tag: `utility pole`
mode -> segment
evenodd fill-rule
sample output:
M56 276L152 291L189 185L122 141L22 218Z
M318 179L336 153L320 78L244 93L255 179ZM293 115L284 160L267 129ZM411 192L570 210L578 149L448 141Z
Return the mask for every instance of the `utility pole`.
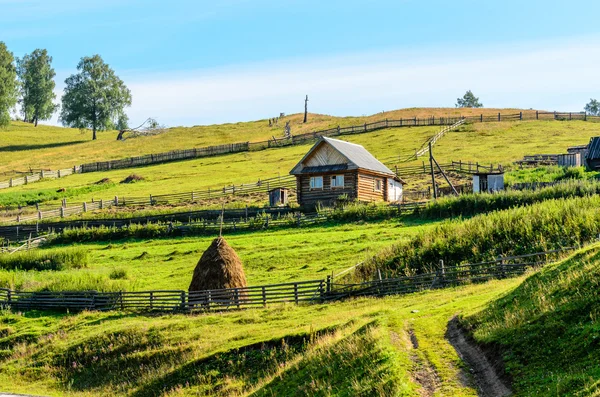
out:
M308 95L306 95L305 101L305 105L304 118L303 123L306 123L307 121L307 107L308 99Z
M437 199L438 194L437 193L437 189L435 179L433 161L432 149L432 145L430 141L429 143L429 158L431 173L432 185L433 191L433 195L434 199Z

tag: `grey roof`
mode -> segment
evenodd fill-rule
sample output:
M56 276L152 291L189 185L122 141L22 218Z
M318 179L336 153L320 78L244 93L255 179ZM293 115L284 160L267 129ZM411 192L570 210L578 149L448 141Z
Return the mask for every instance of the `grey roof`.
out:
M321 137L320 139L309 151L296 166L292 169L291 174L305 173L303 171L302 162L323 142L324 142L330 145L347 159L349 163L348 169L355 169L357 168L387 175L396 176L395 173L388 168L378 160L362 146L357 144L326 137Z

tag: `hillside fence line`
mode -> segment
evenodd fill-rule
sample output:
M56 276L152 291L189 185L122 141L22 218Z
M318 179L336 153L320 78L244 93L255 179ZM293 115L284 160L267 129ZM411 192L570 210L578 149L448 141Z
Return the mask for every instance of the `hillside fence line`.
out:
M466 117L462 116L456 117L402 118L398 120L387 119L355 126L343 127L339 126L324 130L294 135L290 138L273 139L267 141L234 143L198 148L178 150L121 159L88 163L56 171L45 171L42 177L42 171L0 183L0 189L26 184L45 178L60 177L74 173L93 172L136 167L219 155L262 150L270 148L281 147L308 143L317 139L322 136L330 137L365 133L390 128L398 128L422 126L452 126L458 123L496 122L526 120L570 120L599 121L600 117L589 115L585 112L537 112L522 112L511 114L485 115ZM423 147L407 157L403 162L412 160L427 152L428 141ZM430 139L440 139L439 133Z
M283 207L274 208L254 208L223 210L205 210L166 214L142 217L119 219L99 219L36 223L5 226L0 226L0 242L4 241L8 250L11 243L18 242L25 244L33 238L50 234L59 234L68 229L111 228L120 229L130 227L134 225L167 225L170 236L203 235L214 235L219 233L221 228L223 233L245 231L262 230L273 227L303 227L330 220L335 214L335 210L329 209L310 212L302 212L298 209ZM426 200L418 202L409 202L389 205L390 214L395 213L399 215L414 212L417 208L422 208L427 204ZM382 215L378 208L365 208L364 216ZM445 194L452 194L449 189Z
M62 218L87 212L115 207L138 206L147 206L185 203L190 204L231 196L240 195L266 194L273 188L287 188L294 191L296 187L296 180L294 176L287 175L263 179L253 183L226 186L222 188L210 188L188 192L158 195L150 194L144 197L116 197L108 199L92 199L91 201L70 203L64 198L59 206L43 206L39 204L35 206L20 207L16 218L8 220L18 223L36 221L61 217ZM485 165L474 162L453 161L449 163L440 165L445 171L466 174L482 172L491 172L502 167L498 165ZM423 162L422 166L395 167L396 174L402 177L431 173L431 166ZM432 197L430 189L407 191L403 192L403 202L423 200L428 200ZM434 173L439 173L438 169L434 169Z
M574 248L570 247L562 249L517 256L499 257L493 261L445 266L441 259L435 271L408 277L380 278L376 280L353 284L335 283L331 275L325 279L246 287L192 292L181 290L128 291L116 292L76 291L45 291L35 292L0 289L0 306L14 310L35 310L78 311L86 310L109 311L117 310L185 313L235 310L279 304L321 303L359 297L379 297L412 293L427 290L451 287L471 283L475 283L523 275L529 268L536 268L548 263L549 259Z

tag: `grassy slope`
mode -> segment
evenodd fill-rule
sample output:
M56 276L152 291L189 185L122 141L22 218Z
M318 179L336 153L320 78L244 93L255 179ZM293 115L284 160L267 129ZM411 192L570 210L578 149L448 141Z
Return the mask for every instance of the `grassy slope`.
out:
M268 284L298 280L322 279L356 264L389 244L406 238L428 228L434 224L404 223L398 220L340 225L331 224L299 229L284 229L227 235L226 239L241 257L250 285ZM86 268L58 271L35 272L0 270L0 287L11 286L18 289L112 289L116 288L135 289L187 289L195 266L202 253L209 245L213 237L193 237L161 240L86 244L81 246L89 252L89 264ZM116 269L124 269L127 274L127 279L109 280L110 273ZM63 249L49 248L43 250L58 251Z
M360 117L336 117L324 115L310 114L308 122L304 125L301 114L290 115L279 121L278 127L268 127L268 120L263 120L216 125L172 128L160 135L130 139L123 142L116 142L116 132L107 132L99 133L97 141L91 141L91 132L40 125L36 128L29 124L14 121L8 129L0 129L0 149L3 153L3 161L0 165L0 174L12 170L25 171L30 168L66 168L81 163L113 159L178 149L216 145L225 143L268 140L273 136L282 138L285 121L290 121L292 128L292 134L297 134L330 128L337 126L351 126L380 120L418 117L422 118L431 117L469 115L475 114L518 113L517 109L500 109L411 108Z
M600 286L600 244L586 250L581 251L564 261L547 267L538 273L528 278L523 284L506 296L493 303L481 313L467 318L466 322L474 329L474 336L478 341L495 345L502 351L508 373L513 377L516 395L539 396L600 396L600 322L600 299L597 291Z
M454 289L383 299L368 299L314 306L284 306L230 313L193 316L148 316L123 313L84 313L76 315L20 314L0 313L0 384L4 390L52 395L162 395L164 389L171 396L194 395L247 395L253 392L260 396L285 395L367 395L372 396L419 395L418 373L426 368L435 373L437 396L476 396L476 391L464 385L460 373L460 359L444 337L447 321L458 312L468 315L517 286L520 280L512 279ZM327 328L338 330L329 336L309 338L309 344L298 344L289 339L282 346L281 337L313 332ZM237 352L233 349L272 340L260 350ZM412 330L419 343L417 350L412 347L407 334Z
M59 180L51 180L10 189L11 192L88 186L105 177L116 183L133 173L146 177L145 181L127 185L117 184L99 193L87 193L73 197L73 201L89 200L93 197L110 198L116 196L141 196L198 190L233 184L248 183L279 175L286 175L311 145L293 147L230 155L131 169L76 175ZM479 124L468 126L461 130L447 134L434 149L436 157L441 163L457 159L476 161L487 164L500 162L506 164L518 159L527 154L543 152L564 152L567 146L586 143L591 136L600 134L600 123L543 121ZM419 127L415 128L382 130L373 133L343 137L349 140L363 145L381 160L388 161L411 152L438 131L438 127ZM6 189L0 196L11 193ZM410 182L415 182L415 178L408 178Z

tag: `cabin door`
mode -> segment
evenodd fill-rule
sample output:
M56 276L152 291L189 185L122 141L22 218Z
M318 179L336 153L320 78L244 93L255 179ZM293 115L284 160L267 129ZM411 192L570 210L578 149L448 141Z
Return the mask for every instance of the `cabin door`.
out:
M402 184L394 179L388 178L387 181L388 186L387 187L387 201L390 202L397 202L402 200Z

